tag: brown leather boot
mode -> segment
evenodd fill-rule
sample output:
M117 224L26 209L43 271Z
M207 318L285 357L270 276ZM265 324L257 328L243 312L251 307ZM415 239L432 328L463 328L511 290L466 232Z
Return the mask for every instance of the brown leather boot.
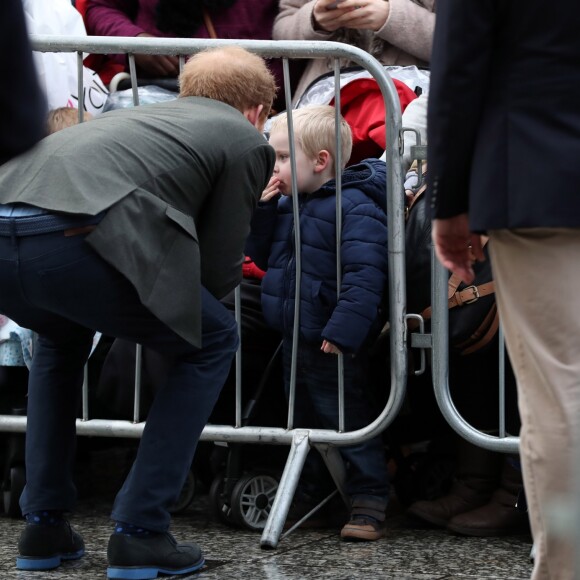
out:
M502 457L499 453L489 451L471 444L462 439L458 444L458 449L456 478L448 494L440 498L428 501L423 500L413 503L406 513L437 526L445 527L452 518L459 514L470 511L486 504L497 486Z
M462 535L481 537L502 536L507 535L529 533L529 522L527 513L515 508L519 492L523 486L521 470L514 466L510 458L506 458L502 471L500 486L492 495L490 500L486 505L465 513L461 513L450 520L447 526L449 531Z

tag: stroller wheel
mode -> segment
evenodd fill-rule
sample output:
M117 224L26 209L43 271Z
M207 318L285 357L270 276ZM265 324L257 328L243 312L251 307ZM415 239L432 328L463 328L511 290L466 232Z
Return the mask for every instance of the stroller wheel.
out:
M232 518L232 513L230 501L230 496L226 497L225 484L225 476L223 471L220 471L214 478L209 490L209 496L211 515L217 520L225 524L232 525L234 522Z
M232 493L231 505L233 516L236 522L245 527L251 530L261 530L264 528L275 498L279 483L279 480L271 474L259 473L254 472L244 475L235 486Z
M172 514L179 513L185 511L192 502L195 494L195 476L192 470L189 470L185 483L177 500L168 510Z
M12 518L22 518L22 513L19 504L19 500L25 485L25 470L24 466L14 466L10 468L9 479L5 481L3 496L5 513Z

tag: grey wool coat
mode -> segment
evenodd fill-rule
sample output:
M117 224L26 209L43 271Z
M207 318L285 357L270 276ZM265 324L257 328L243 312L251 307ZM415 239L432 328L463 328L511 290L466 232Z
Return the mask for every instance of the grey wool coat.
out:
M100 256L129 279L136 289L143 304L178 334L195 346L199 346L201 338L200 284L220 299L240 282L244 247L252 212L273 170L274 153L263 137L240 112L226 104L205 98L187 97L167 102L114 111L47 137L31 150L0 167L0 204L19 202L57 212L94 215L107 210L104 218L86 240Z

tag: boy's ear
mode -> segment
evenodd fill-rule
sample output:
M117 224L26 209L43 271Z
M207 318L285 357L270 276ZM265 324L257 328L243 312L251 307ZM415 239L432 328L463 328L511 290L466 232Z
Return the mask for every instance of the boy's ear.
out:
M332 165L332 158L328 150L320 150L316 158L316 161L314 170L316 173L323 171Z

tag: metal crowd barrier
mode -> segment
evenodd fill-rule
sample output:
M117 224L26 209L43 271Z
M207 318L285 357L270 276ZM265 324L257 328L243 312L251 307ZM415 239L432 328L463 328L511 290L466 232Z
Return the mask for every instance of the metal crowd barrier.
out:
M507 434L505 426L506 422L505 395L505 369L506 365L503 335L500 326L499 337L498 393L499 399L498 435L490 435L475 428L464 419L456 407L451 396L449 381L448 300L448 271L438 262L433 251L431 264L432 282L431 303L432 307L431 330L430 334L419 332L411 335L411 346L431 350L432 374L433 387L438 405L444 417L453 429L464 439L477 446L491 450L506 453L519 453L519 437ZM417 135L417 146L412 148L412 156L420 162L427 160L427 147L420 145L420 136Z
M432 264L432 309L431 332L407 332L407 319L420 316L406 313L404 209L401 193L403 185L401 158L403 147L403 132L397 92L391 79L377 60L358 48L334 42L172 39L148 38L34 36L33 49L43 52L76 52L78 61L79 120L83 120L84 91L82 78L83 58L87 53L108 54L127 53L134 105L140 104L134 53L178 55L182 67L186 56L206 48L234 44L241 46L262 56L282 59L290 126L292 132L289 60L304 58L334 58L335 87L340 87L340 59L353 61L368 71L376 80L385 101L388 180L387 186L389 278L389 320L390 382L384 386L390 389L388 400L374 421L359 431L345 432L343 427L345 414L343 386L341 381L342 357L338 356L339 431L293 428L293 418L296 360L293 356L288 419L285 427L244 426L242 416L241 349L236 356L236 385L235 420L233 425L207 425L200 437L204 441L274 445L288 445L290 449L283 474L261 538L261 547L274 549L283 536L282 531L307 454L314 446L321 454L344 498L344 468L336 447L356 444L382 433L398 415L405 397L408 367L407 346L431 352L431 369L436 400L445 419L460 436L475 445L494 451L509 453L518 453L519 437L505 433L505 408L503 342L500 331L499 404L499 434L491 435L477 430L461 416L451 397L449 379L447 271L433 257ZM136 379L133 417L126 420L90 418L87 380L83 388L82 416L77 421L77 433L88 436L140 438L145 424L139 414L140 398L141 349L138 345L135 371ZM0 415L0 432L22 432L26 431L26 416ZM426 159L426 148L419 145L415 149L417 159ZM236 293L236 317L240 325L240 289ZM340 104L340 91L335 88L337 110ZM299 304L299 272L298 268L296 295ZM567 531L573 531L573 523L569 522ZM296 155L292 149L291 154L294 164ZM340 173L336 180L340 190ZM297 310L295 326L300 315Z

